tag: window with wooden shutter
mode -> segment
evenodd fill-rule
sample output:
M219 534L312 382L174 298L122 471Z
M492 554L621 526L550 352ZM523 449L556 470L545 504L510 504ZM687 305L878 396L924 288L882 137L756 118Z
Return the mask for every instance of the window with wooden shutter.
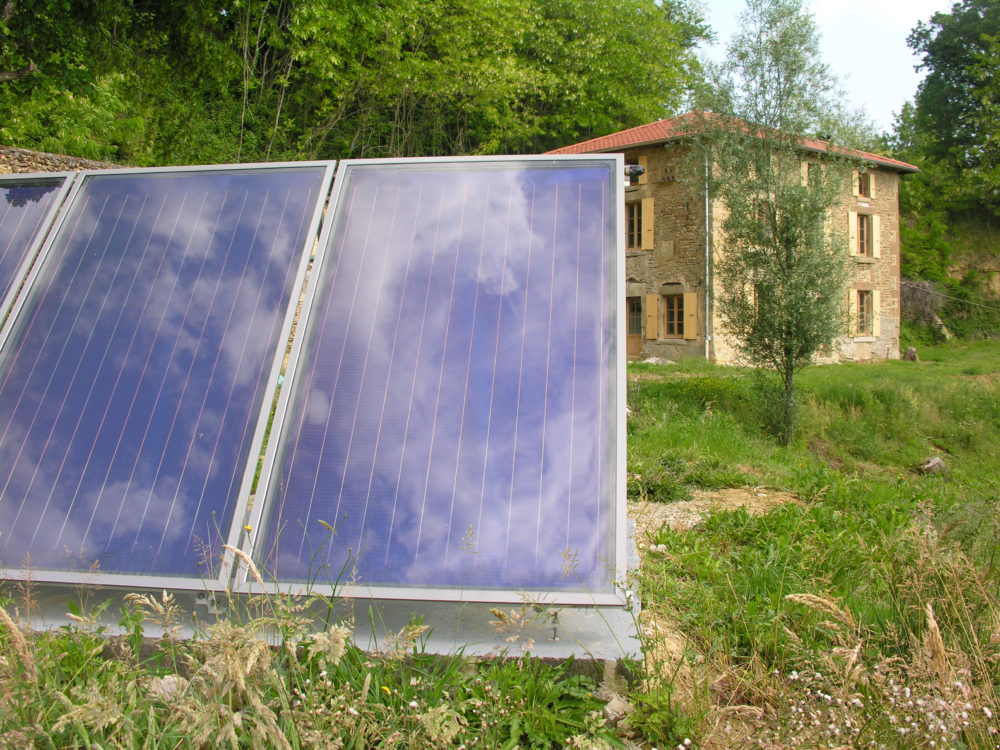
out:
M641 226L641 249L648 250L654 249L654 198L644 198L641 202L641 213L642 217Z
M653 294L647 294L645 297L645 319L646 325L645 338L650 340L659 338L659 295Z
M855 197L859 197L859 171L853 171L851 180L852 188L852 195Z
M684 297L682 294L662 295L663 324L661 328L661 335L665 338L679 338L684 336Z
M881 233L880 229L880 218L878 215L874 215L870 217L871 219L871 257L876 258L880 258L880 237Z
M684 320L683 335L684 339L689 340L698 338L698 293L683 293L683 304Z

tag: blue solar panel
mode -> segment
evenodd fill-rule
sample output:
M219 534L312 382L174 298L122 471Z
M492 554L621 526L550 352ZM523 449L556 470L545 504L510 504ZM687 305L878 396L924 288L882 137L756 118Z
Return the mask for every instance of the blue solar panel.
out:
M233 517L259 410L269 396L266 390L304 250L316 225L328 178L326 165L296 167L143 171L87 175L74 196L23 306L0 369L0 565L15 569L30 555L30 566L48 571L99 568L102 572L162 576L214 575L213 561Z
M603 592L614 591L617 465L615 294L617 279L616 183L612 161L492 161L342 165L341 190L284 422L267 503L265 546L260 559L279 581L352 582L365 586Z
M65 175L47 177L0 177L0 300L5 299L14 285L20 282L19 272L32 250L36 248L47 226L65 180Z

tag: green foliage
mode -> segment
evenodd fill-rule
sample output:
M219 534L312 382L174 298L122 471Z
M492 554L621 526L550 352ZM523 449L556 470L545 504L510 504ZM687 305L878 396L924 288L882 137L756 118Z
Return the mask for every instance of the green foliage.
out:
M912 114L915 139L910 145L925 161L940 167L943 179L934 180L939 187L947 187L944 199L952 210L972 211L985 209L995 214L1000 207L996 190L1000 183L1000 109L995 71L1000 60L1000 7L992 0L961 0L947 13L935 13L928 23L919 23L908 39L909 46L921 57L921 66L927 72L918 89Z
M139 6L119 0L86 3L6 2L0 33L0 141L10 144L138 165L291 159L536 152L652 119L677 106L697 68L691 49L706 31L695 8L685 0L627 0L616 5L589 0L395 0L378 4L317 0L272 0L234 3L224 8L207 0L160 2Z

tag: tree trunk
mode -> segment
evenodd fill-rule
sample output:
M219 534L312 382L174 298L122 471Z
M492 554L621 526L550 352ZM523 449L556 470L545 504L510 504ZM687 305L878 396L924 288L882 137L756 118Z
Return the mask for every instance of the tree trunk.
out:
M794 375L794 369L790 364L786 364L782 376L784 387L783 412L781 442L786 446L790 445L794 437L795 425Z

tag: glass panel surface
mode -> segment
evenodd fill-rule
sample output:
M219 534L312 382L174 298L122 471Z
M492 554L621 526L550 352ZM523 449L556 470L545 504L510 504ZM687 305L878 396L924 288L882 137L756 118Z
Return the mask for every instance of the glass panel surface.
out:
M257 418L301 254L323 182L324 167L119 173L86 176L21 313L0 369L0 565L17 569L28 556L32 568L178 576L214 576L220 537L228 533Z
M6 298L14 283L20 282L15 276L40 233L44 230L46 222L65 178L61 176L50 178L34 178L0 177L0 300Z
M397 586L611 592L614 560L615 454L614 383L615 181L608 162L496 162L348 165L288 410L271 490L264 562L277 579Z

